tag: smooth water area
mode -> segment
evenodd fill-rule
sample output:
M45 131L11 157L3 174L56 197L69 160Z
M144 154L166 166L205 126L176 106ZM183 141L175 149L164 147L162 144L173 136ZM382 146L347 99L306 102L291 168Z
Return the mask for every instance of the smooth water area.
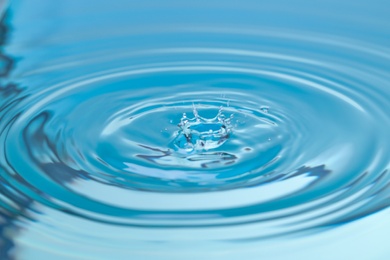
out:
M137 1L16 0L1 2L0 59L0 259L390 259L390 216L390 3L386 1L284 1L219 1Z

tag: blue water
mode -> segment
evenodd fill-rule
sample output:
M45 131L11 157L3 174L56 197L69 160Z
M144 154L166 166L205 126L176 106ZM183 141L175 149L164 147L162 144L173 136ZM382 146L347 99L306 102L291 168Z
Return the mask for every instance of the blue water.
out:
M0 2L0 131L0 259L302 259L390 259L390 216L390 3L386 1L303 1L255 1L247 0L169 1L16 0Z

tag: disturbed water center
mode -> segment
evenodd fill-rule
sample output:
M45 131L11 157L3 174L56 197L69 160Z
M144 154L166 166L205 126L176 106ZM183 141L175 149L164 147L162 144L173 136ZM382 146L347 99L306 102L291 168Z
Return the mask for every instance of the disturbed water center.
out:
M220 147L223 144L229 139L232 133L233 129L231 122L233 115L232 113L229 118L226 118L221 107L217 115L213 118L207 118L201 117L195 107L193 108L194 118L188 118L184 112L180 123L178 124L179 130L176 134L174 144L180 151L183 150L188 153L200 151L206 151Z

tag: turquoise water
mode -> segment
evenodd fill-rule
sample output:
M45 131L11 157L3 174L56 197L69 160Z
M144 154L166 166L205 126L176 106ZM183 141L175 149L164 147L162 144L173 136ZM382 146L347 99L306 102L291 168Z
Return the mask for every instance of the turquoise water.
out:
M0 33L0 259L388 259L390 255L390 130L390 5L388 1L249 1L136 1L16 0L0 3L2 16Z

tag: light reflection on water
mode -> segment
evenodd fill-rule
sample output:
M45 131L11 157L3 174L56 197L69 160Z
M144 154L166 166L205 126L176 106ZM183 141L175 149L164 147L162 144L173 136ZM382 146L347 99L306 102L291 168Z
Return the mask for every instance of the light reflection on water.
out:
M390 96L388 68L390 64L388 3L384 1L362 3L354 1L298 2L280 1L213 1L188 3L181 1L68 1L17 1L1 8L5 11L1 24L0 79L0 192L0 259L7 259L240 259L313 259L385 259L388 255L390 190L389 159Z

